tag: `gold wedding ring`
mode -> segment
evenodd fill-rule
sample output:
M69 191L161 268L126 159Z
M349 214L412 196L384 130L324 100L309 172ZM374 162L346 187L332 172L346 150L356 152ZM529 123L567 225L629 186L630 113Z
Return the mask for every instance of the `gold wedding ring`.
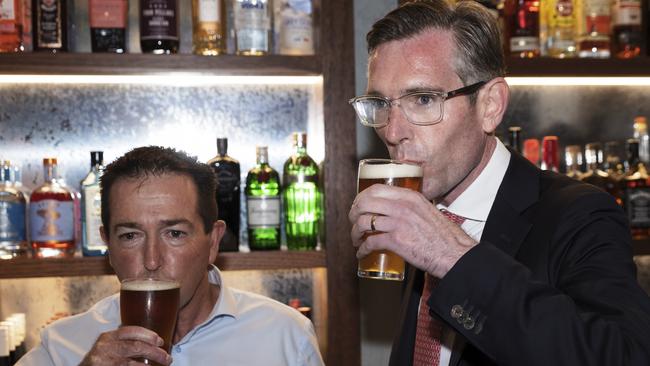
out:
M377 215L373 214L371 217L370 224L371 231L376 231L375 224L375 222Z

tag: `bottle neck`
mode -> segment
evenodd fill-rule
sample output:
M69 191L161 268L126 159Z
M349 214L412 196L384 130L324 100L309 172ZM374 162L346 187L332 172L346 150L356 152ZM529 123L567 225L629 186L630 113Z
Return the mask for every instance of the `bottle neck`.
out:
M44 181L50 183L56 182L57 176L57 166L52 164L48 164L44 165Z

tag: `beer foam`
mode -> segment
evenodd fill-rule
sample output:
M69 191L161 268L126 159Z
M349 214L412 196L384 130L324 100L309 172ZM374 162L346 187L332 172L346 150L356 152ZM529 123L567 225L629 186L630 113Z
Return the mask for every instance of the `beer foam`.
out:
M121 286L121 290L134 291L159 291L168 290L181 287L178 282L170 281L162 281L140 280L133 280L131 281L123 282Z
M407 164L387 163L389 164L367 164L362 166L359 173L359 179L382 179L388 177L396 178L415 177L422 177L422 166Z

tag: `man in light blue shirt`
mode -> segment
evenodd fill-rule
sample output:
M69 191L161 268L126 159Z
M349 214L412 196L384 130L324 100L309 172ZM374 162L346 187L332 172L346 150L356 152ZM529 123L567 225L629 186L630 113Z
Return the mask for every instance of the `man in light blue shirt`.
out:
M166 365L323 365L313 327L308 319L287 306L265 297L229 288L223 283L218 269L213 264L217 255L219 242L225 230L225 222L217 220L217 209L214 197L216 185L214 174L208 166L172 149L157 147L143 147L132 150L108 166L101 180L102 196L102 236L109 246L109 259L119 279L152 276L171 278L181 284L180 307L170 355L160 347L164 341L154 332L138 326L120 326L119 294L104 298L86 312L54 323L43 330L40 344L19 360L18 366L77 365L123 365L141 357Z

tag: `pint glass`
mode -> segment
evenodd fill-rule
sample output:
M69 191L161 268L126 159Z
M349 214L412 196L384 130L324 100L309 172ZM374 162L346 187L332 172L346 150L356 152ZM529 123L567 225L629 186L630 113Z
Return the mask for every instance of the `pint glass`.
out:
M122 325L132 325L144 327L157 333L164 341L163 347L168 353L170 350L180 304L180 284L175 281L150 278L143 279L126 279L121 282L120 301L120 312ZM159 365L155 362L145 359L138 359L137 361L152 365Z
M386 159L366 159L360 161L359 165L358 182L358 193L374 184L384 184L408 188L420 192L422 189L422 168L418 165ZM359 260L358 269L358 277L400 281L404 279L405 265L403 259L391 251L383 250L372 252L365 257ZM377 234L377 232L367 232L366 236Z

